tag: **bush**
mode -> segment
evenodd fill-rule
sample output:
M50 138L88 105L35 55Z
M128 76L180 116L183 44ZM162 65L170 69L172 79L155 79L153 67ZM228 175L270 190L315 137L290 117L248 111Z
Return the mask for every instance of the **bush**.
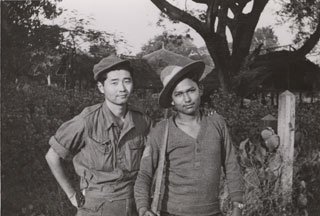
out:
M25 91L16 91L15 86L7 84L2 87L2 119L1 123L2 133L1 139L2 147L2 211L3 215L32 215L36 216L45 215L74 215L75 210L71 205L51 173L44 158L45 154L49 148L48 141L62 123L78 114L85 107L103 101L103 97L95 90L85 92L67 91L57 88L50 88L46 86L33 87ZM294 204L290 211L294 212L301 211L297 206L301 192L301 181L305 182L306 197L308 201L307 209L310 213L319 210L317 204L320 193L320 157L319 153L320 115L320 103L314 104L304 104L298 105L296 113L297 131L299 135L299 142L296 142L296 158L294 170L294 183L295 189ZM225 117L236 145L248 137L252 143L259 142L260 126L260 119L269 113L277 117L277 109L269 106L264 106L253 100L249 105L240 109L240 100L233 94L225 96L217 92L211 96L211 102L205 105L204 112L210 113L214 110ZM265 170L261 170L261 166L256 166L256 172L260 173L257 183L258 187L247 187L246 197L247 201L246 215L282 215L283 208L280 204L279 195L276 191L272 190L273 184L265 182ZM141 93L137 91L132 98L133 105L143 110L156 120L162 119L164 112L157 104L157 100L153 98L151 93L145 94L143 100ZM70 174L74 184L78 184L76 174ZM68 173L74 173L72 164L68 163Z

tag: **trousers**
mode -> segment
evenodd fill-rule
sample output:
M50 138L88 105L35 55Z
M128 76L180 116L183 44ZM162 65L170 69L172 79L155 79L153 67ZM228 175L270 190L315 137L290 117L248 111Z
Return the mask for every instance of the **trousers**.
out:
M120 200L115 200L111 201L105 198L100 198L86 197L85 203L82 207L78 209L76 216L138 216L135 203L133 198L131 198Z
M183 215L178 215L172 214L165 212L160 212L160 215L163 216L181 216ZM224 216L220 213L216 213L218 214L211 215L214 216Z

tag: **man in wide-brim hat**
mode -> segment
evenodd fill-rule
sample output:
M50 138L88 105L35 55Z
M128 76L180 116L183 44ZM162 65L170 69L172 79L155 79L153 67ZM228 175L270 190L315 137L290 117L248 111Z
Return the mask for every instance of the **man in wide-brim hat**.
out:
M155 128L151 130L145 150L141 160L140 168L135 185L135 199L140 216L149 216L155 214L150 209L150 189L155 171L157 167L160 156L160 150L164 144L164 134L166 134L166 126L168 126L167 146L165 156L166 160L165 163L161 193L161 201L157 211L160 211L160 215L169 216L180 215L189 216L205 215L212 216L221 215L219 201L219 191L221 167L224 167L226 175L230 198L233 203L233 216L239 216L243 207L243 201L244 187L239 164L238 164L234 146L231 142L227 127L225 122L221 116L215 113L210 116L205 116L199 111L200 100L203 90L199 83L204 70L204 63L201 61L196 61L183 67L175 66L167 66L161 73L161 80L164 85L159 97L159 105L165 108L174 107L177 113L165 121L160 122Z
M137 214L133 196L133 187L139 167L140 160L144 147L144 141L149 130L151 123L150 119L140 112L128 106L128 100L133 90L132 71L129 60L123 60L113 54L111 56L104 58L94 66L93 71L94 78L97 82L98 89L104 96L104 102L85 108L81 113L70 120L62 124L54 136L52 136L49 142L51 147L46 155L46 159L56 179L68 197L70 201L77 209L77 216L95 215L106 216L133 216ZM64 172L64 166L60 161L69 157L72 157L75 170L80 179L80 188L73 185Z

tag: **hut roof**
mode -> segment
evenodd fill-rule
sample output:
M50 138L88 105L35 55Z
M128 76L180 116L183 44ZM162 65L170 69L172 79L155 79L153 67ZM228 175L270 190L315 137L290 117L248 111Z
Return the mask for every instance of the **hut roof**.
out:
M185 66L185 65L190 63L195 60L193 60L185 56L174 53L163 48L146 55L141 58L145 59L157 73L160 77L160 73L163 68L169 65ZM211 73L214 68L210 66L206 65L205 67L205 71L201 79L203 79L210 73Z
M320 90L320 68L315 64L305 58L298 57L291 51L277 51L279 52L274 52L263 55L257 56L255 60L246 67L240 74L237 79L239 81L238 90L239 94L244 96L249 95L255 91L281 90L300 91L311 91Z

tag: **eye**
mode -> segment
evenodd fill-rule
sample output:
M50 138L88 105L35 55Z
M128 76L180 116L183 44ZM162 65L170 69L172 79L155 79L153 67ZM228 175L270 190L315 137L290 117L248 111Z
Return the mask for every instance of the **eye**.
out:
M132 80L128 79L123 82L126 84L131 84L132 82Z
M178 97L182 95L182 93L181 92L177 92L173 94L175 95L173 96Z
M194 88L190 89L189 88L188 92L192 93L196 91L196 89Z

